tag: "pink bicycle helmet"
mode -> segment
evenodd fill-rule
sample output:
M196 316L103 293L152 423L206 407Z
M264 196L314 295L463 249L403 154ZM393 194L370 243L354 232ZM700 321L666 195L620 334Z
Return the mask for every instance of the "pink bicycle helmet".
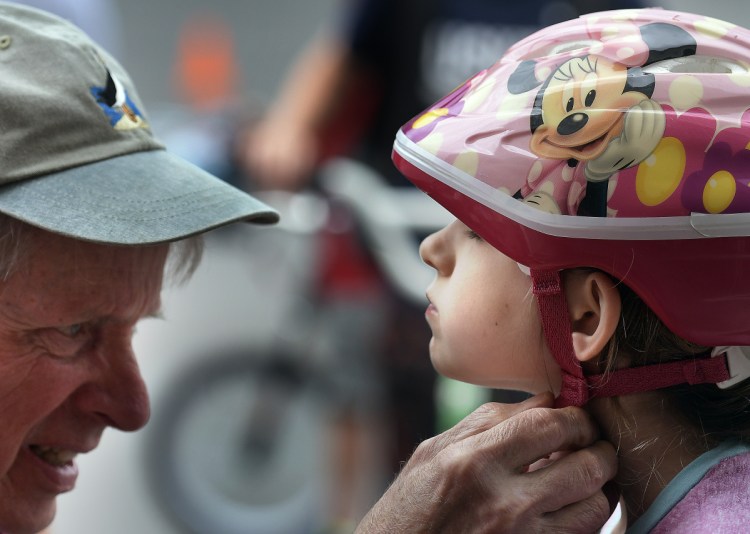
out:
M548 344L565 374L558 404L584 404L589 398L665 387L679 383L733 383L748 376L743 346L750 345L750 31L709 17L657 9L642 9L595 13L543 29L514 45L495 65L479 73L400 129L394 144L394 161L401 172L500 251L530 269ZM566 303L560 289L559 270L584 266L601 269L630 286L674 333L701 345L734 347L717 357L618 371L607 377L585 377L572 351Z

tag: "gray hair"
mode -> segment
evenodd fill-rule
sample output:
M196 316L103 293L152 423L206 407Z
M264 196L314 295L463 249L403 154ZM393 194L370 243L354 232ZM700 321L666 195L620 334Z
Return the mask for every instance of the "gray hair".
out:
M198 267L202 258L204 247L204 241L202 235L195 235L176 242L170 243L169 254L167 264L165 271L165 280L177 285L187 282Z
M5 214L0 213L0 281L6 281L22 263L29 251L34 234L42 230ZM203 251L203 238L197 235L169 244L169 254L165 271L165 281L177 284L185 283L197 268L201 260Z

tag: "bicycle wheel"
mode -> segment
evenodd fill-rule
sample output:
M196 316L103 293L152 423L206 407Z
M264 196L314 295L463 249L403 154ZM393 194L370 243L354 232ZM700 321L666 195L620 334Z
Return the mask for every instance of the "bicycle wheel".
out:
M158 500L176 521L194 534L234 533L285 534L315 532L323 524L326 501L325 414L318 394L291 358L271 354L260 358L248 351L233 351L209 358L192 368L176 382L161 403L150 428L146 452L147 476Z

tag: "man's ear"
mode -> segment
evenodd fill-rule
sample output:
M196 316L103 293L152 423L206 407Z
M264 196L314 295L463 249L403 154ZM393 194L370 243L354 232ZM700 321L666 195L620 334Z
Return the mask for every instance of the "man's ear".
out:
M596 271L573 270L565 272L564 286L571 322L572 339L574 351L578 360L582 362L589 361L599 356L607 343L612 338L621 316L621 299L614 281L605 273Z

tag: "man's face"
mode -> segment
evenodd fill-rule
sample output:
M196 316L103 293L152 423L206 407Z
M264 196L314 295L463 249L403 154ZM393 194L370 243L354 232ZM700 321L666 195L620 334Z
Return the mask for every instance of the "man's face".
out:
M7 281L0 283L0 448L0 532L35 532L48 524L54 516L56 495L73 489L77 476L76 455L96 448L105 427L111 426L124 430L137 430L145 424L149 415L148 397L131 347L131 337L138 319L158 313L162 275L168 247L114 247L85 243L41 232L33 232L33 243L25 258Z

